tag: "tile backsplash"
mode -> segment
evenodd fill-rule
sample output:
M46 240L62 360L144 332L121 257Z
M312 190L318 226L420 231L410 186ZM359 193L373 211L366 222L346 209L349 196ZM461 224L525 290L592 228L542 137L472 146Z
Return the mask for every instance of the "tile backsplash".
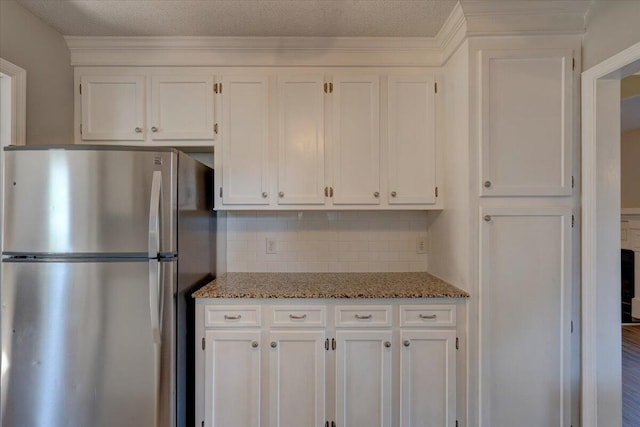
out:
M428 271L428 254L417 253L417 238L426 240L426 252L429 248L427 230L427 211L387 211L383 212L365 211L332 212L322 211L282 212L264 211L242 211L227 213L227 271L232 272L367 272ZM270 252L276 253L267 253L267 241L271 242Z

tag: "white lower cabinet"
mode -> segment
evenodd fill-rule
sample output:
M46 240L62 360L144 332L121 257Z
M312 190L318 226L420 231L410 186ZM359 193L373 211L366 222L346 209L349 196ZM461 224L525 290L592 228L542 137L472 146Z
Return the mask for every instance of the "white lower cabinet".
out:
M238 299L216 304L217 300L199 300L196 311L197 350L206 349L196 357L196 426L273 427L454 427L456 422L455 329L455 304L413 304L408 300L384 302L338 304L318 303L306 305L293 305L281 300L273 304L257 305L255 301Z
M261 390L261 357L260 338L261 334L259 330L233 330L229 331L210 330L206 332L205 365L204 375L205 381L204 396L205 404L204 425L209 426L221 427L225 426L244 427L255 427L260 425Z

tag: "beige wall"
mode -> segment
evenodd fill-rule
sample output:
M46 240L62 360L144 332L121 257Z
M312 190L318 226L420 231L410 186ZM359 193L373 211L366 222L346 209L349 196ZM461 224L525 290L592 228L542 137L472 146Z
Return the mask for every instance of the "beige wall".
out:
M27 70L27 81L26 142L30 145L73 143L73 70L70 64L70 53L61 34L12 0L0 0L0 57L5 59Z
M636 129L622 134L621 143L621 202L622 208L640 208L640 129Z
M640 0L596 0L592 6L587 17L586 32L583 45L583 70L586 70L640 41Z

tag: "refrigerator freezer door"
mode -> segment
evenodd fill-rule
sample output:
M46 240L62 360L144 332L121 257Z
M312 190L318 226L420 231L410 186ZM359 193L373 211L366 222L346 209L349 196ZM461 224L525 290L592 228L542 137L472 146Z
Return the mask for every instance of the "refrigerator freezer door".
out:
M67 255L110 254L147 256L149 249L150 210L159 207L160 253L173 254L177 252L176 225L177 151L93 150L85 149L39 149L6 151L5 210L5 233L3 250L5 254L63 254ZM155 170L161 173L160 201L152 200L152 185Z
M25 262L3 262L2 281L2 343L1 382L2 427L34 426L50 426L135 427L146 426L169 427L174 425L175 398L173 394L175 369L174 322L175 262L143 261L137 262ZM154 343L151 321L153 315L159 316L163 326L160 345ZM156 284L160 291L158 311L150 311L150 288ZM158 269L158 275L150 275L150 267Z

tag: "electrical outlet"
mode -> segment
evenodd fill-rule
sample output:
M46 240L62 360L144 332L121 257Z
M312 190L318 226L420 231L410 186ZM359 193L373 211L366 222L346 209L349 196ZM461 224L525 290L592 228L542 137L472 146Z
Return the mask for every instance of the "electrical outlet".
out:
M266 238L266 254L275 254L277 253L277 249L276 240L272 238Z
M425 254L427 251L427 238L423 236L421 236L416 238L416 253L419 254Z

